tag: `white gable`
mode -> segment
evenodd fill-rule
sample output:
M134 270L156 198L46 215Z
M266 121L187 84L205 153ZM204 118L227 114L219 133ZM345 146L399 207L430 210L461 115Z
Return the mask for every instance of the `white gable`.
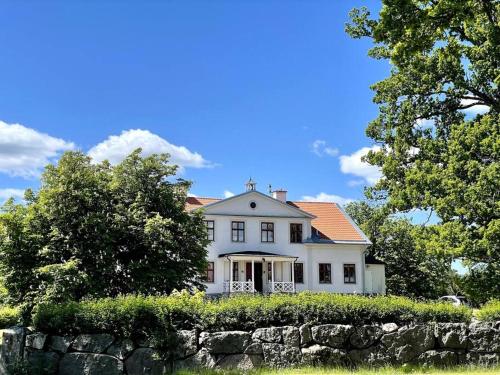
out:
M282 217L307 218L313 218L314 216L305 212L290 206L278 200L256 191L251 191L229 198L207 205L204 208L207 215L220 215L233 216L231 215ZM255 208L250 207L252 202L255 203Z

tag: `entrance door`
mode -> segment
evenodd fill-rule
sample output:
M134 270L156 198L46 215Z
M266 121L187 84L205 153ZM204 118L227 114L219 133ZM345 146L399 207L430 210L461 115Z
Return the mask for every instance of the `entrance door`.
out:
M262 263L260 262L255 262L254 265L254 272L255 276L254 285L256 292L262 293L263 291L263 285L262 274L263 276L262 267ZM246 266L246 270L245 274L246 278L246 282L252 280L252 263L247 261Z

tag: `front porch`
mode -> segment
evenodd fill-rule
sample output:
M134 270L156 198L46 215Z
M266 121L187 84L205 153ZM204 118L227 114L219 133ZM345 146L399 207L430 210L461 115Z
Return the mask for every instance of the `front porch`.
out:
M237 252L219 255L225 259L224 272L225 276L223 288L224 293L295 293L294 266L297 257L263 252Z

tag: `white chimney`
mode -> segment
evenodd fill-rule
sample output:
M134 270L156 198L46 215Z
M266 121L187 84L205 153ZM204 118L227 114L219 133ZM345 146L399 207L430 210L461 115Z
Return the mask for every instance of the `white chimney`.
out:
M287 191L283 189L277 189L272 192L272 196L273 198L281 201L282 202L286 203L287 199Z

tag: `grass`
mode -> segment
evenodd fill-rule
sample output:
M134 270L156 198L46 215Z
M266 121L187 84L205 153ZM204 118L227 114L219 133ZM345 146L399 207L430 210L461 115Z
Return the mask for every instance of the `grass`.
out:
M426 374L460 375L464 374L473 375L495 375L500 373L500 367L485 368L468 366L457 367L444 369L430 368L418 368L409 366L407 367L403 366L401 367L387 367L376 369L368 369L370 368L352 370L340 368L324 368L304 367L292 369L261 369L248 372L215 370L197 370L193 372L187 371L182 371L175 373L178 375L238 375L244 374L249 375L339 375L381 375Z

